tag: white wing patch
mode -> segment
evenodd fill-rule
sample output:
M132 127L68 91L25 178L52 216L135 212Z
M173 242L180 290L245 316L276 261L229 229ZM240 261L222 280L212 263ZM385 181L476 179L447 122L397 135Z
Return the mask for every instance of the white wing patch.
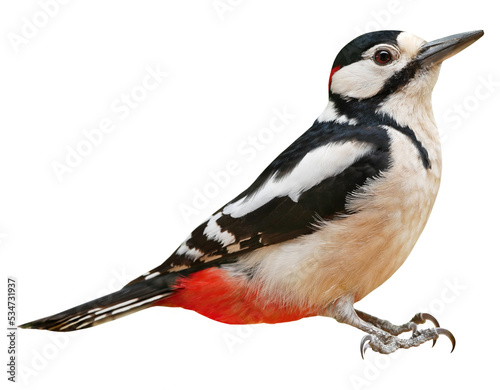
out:
M222 231L220 225L216 222L222 215L221 211L210 218L204 231L205 236L209 239L220 242L224 247L228 246L236 241L236 239L234 235L226 231Z
M194 260L196 260L200 258L204 255L202 252L195 248L190 248L184 243L183 243L176 252L177 255L183 255L190 258Z
M274 198L279 197L287 196L295 202L297 202L301 194L327 178L337 175L373 149L373 145L360 142L349 141L342 143L330 143L315 149L306 154L297 166L285 178L276 178L274 174L268 181L264 183L257 193L248 196L226 206L223 211L224 214L229 214L234 218L239 218L259 208Z

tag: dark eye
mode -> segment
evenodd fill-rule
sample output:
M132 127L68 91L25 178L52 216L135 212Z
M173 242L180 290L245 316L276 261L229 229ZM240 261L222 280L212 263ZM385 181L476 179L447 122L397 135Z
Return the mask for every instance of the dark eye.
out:
M385 65L392 61L392 57L391 53L387 50L379 50L375 53L374 58L375 62L380 65Z

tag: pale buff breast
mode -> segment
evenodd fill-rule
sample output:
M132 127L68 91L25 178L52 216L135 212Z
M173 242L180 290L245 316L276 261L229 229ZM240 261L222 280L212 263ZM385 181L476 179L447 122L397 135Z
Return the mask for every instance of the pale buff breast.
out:
M424 170L417 150L408 137L393 129L388 129L391 140L391 168L380 178L371 181L351 199L348 206L354 213L346 217L325 223L323 228L312 234L295 239L283 244L259 249L244 257L232 268L236 273L251 267L254 274L251 285L264 300L280 301L283 305L325 308L341 296L352 295L358 301L389 278L407 258L426 224L438 191L441 171L440 143L432 142L429 152L431 157L432 169ZM423 140L425 145L431 140Z

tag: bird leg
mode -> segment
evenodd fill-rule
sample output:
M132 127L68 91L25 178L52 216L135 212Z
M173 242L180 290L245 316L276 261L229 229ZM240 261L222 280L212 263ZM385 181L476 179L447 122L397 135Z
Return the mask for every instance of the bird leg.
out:
M342 297L337 300L328 314L339 322L348 324L361 330L368 334L362 338L360 347L362 358L369 347L375 351L384 354L388 354L394 352L399 349L406 349L418 346L430 340L436 341L441 334L446 335L451 341L453 346L452 352L455 346L455 337L447 330L439 327L420 330L416 329L416 324L424 323L429 318L432 322L431 316L425 315L420 313L413 317L411 321L400 326L395 326L389 322L359 311L355 310L353 306L354 301L352 297ZM401 333L409 330L413 331L412 336L407 339L396 337Z

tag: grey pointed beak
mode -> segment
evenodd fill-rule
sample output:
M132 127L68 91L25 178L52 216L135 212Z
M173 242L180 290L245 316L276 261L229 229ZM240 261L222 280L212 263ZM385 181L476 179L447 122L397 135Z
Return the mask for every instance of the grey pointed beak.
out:
M484 33L481 29L476 31L473 31L449 36L429 42L423 45L417 57L417 60L421 66L428 67L434 64L438 64L458 53L473 43L484 35Z

